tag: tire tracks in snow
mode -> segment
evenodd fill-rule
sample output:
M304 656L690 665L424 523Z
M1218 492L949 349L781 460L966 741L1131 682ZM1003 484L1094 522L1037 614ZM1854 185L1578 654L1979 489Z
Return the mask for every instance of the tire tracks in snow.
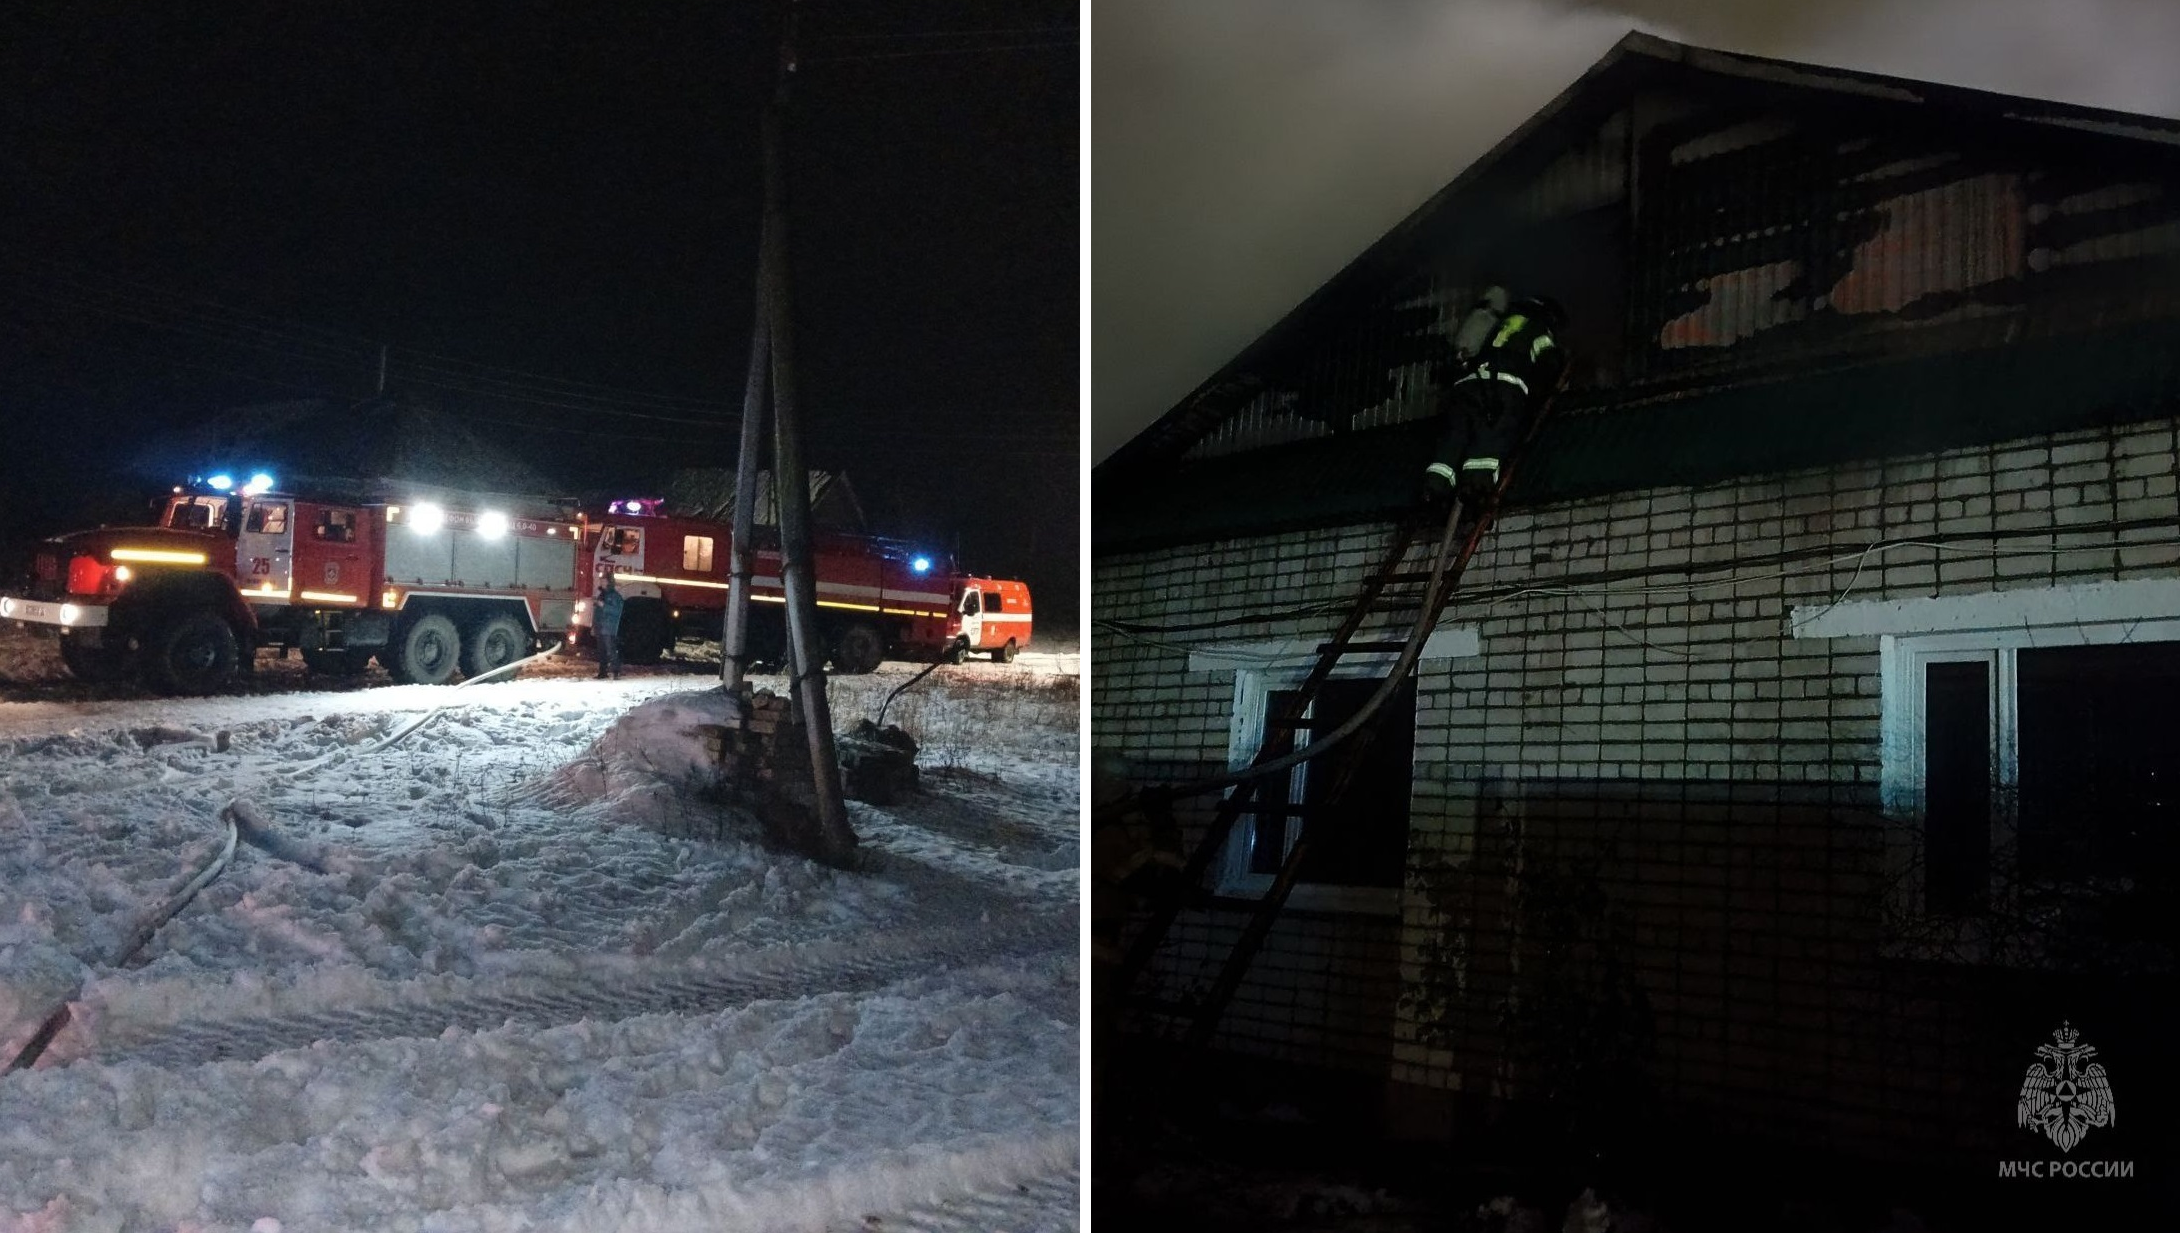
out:
M73 1064L145 1063L169 1069L233 1060L253 1060L324 1041L347 1043L378 1039L433 1037L449 1029L486 1030L512 1021L528 1026L555 1026L588 1018L609 1021L659 1013L706 1014L763 1001L872 990L905 979L1048 952L1073 955L1073 918L1061 930L1048 921L942 926L870 941L785 947L748 956L720 970L693 970L685 974L507 979L477 989L362 1007L339 1007L219 1019L179 1021L131 1040L126 1023L110 1024L115 1035L102 1048L98 1041Z
M1079 1175L1073 1164L1045 1173L883 1213L873 1214L853 1223L834 1223L827 1233L989 1233L1003 1229L1009 1233L1072 1233L1079 1228Z

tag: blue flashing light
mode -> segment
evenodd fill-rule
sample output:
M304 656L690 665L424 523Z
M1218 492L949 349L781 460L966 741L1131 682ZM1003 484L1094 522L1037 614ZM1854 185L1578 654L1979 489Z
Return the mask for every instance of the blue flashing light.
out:
M911 560L911 567L914 572L921 574L926 573L930 570L932 563L929 557L918 555Z
M211 476L206 482L214 490L224 492L233 487L232 476L222 473Z
M269 491L274 485L274 480L268 473L258 472L253 475L244 489L247 496Z

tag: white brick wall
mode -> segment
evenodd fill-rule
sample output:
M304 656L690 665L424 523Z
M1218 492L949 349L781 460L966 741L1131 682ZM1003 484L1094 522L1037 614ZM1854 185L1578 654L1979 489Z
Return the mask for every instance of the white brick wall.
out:
M1612 892L1630 919L1643 984L1659 1021L1659 1069L1676 1096L1757 1121L1804 1120L1814 1138L1849 1137L1884 1123L1870 1108L1801 1098L1887 1066L1887 1043L1841 1033L1842 987L1860 982L1877 943L1865 904L1879 767L1878 638L1788 639L1786 616L1796 606L2177 575L2175 427L2169 422L2031 438L1982 448L1510 511L1484 544L1444 621L1478 628L1481 657L1427 662L1419 675L1409 888L1399 920L1331 915L1284 918L1223 1025L1222 1046L1452 1089L1491 1090L1505 1079L1505 1042L1488 1014L1449 1030L1401 1004L1431 962L1455 968L1481 1007L1518 957L1499 870L1516 849L1616 850ZM1377 525L1213 542L1095 560L1093 740L1129 756L1146 783L1197 776L1226 764L1232 672L1187 673L1189 648L1255 638L1322 638L1385 550L1391 528ZM1156 971L1168 995L1208 982L1242 917L1185 913ZM1465 872L1456 921L1435 910L1415 878L1440 860ZM1210 812L1201 799L1182 818L1194 842ZM1135 622L1169 631L1122 636L1107 622ZM1173 629L1270 613L1249 624ZM1925 1031L1895 1015L1886 1032ZM1927 1033L1944 1051L1943 1015Z

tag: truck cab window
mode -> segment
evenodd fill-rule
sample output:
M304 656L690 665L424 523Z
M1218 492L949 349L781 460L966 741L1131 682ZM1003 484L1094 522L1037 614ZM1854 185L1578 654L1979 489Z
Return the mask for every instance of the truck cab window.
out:
M287 508L286 504L255 504L249 508L245 527L250 533L279 534L286 530Z
M224 498L195 498L181 497L170 501L163 525L173 529L204 530L218 529L222 526L226 502Z
M981 615L980 594L975 591L970 591L965 593L960 610L963 615Z
M354 541L354 514L350 511L328 510L321 513L315 532L318 539L328 542L347 543Z
M608 551L617 555L634 555L640 552L642 540L640 529L616 528L608 533Z
M1005 611L1000 592L986 592L982 594L984 598L983 608L987 612L1000 612Z

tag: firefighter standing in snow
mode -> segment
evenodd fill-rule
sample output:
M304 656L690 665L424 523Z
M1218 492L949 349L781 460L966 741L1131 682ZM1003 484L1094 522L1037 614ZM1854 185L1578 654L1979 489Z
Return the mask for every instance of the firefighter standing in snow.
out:
M608 572L595 602L593 628L597 639L599 663L597 679L606 679L609 673L615 679L619 679L621 670L621 652L619 626L625 600L617 588L612 574Z
M1564 313L1552 300L1539 298L1520 301L1500 320L1476 356L1474 365L1450 385L1444 395L1449 423L1433 460L1426 468L1425 493L1437 501L1456 494L1473 511L1497 488L1505 457L1517 442L1528 415L1556 389L1566 362L1555 335L1564 327ZM1465 335L1478 312L1463 324Z

